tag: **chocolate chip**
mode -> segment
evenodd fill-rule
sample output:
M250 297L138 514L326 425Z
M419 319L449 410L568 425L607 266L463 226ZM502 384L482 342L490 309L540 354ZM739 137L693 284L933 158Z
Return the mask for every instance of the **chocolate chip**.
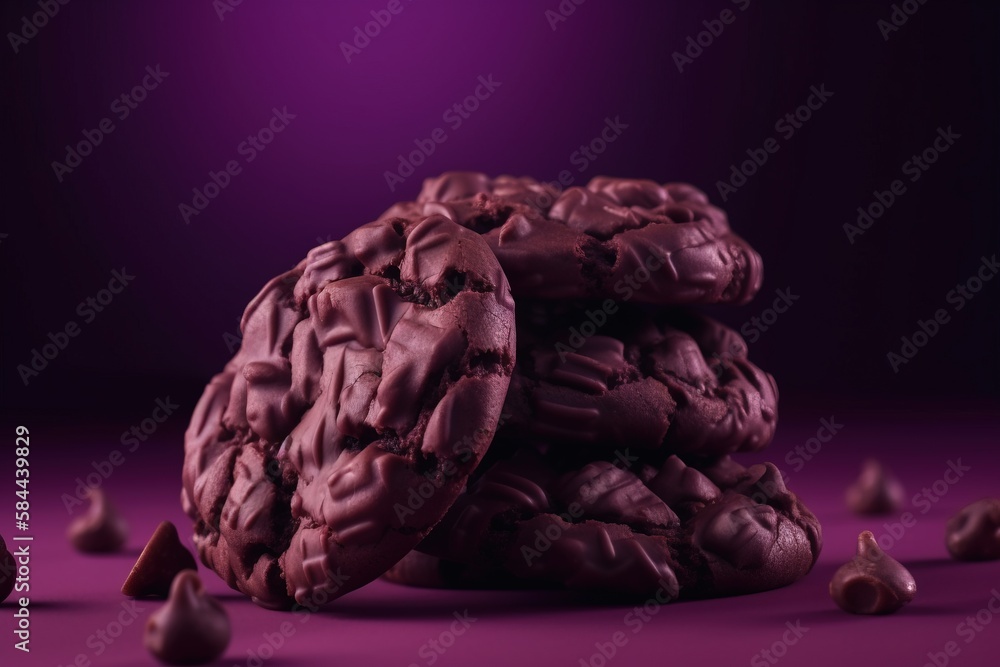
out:
M670 455L657 472L651 474L646 483L651 490L672 508L687 516L693 515L707 504L721 496L719 488L700 472L693 467L688 466L675 455Z
M205 664L218 658L228 646L231 635L230 621L227 613L219 602L207 594L196 572L185 569L174 578L167 603L151 615L146 625L144 640L146 648L163 663L171 665L184 665Z
M125 543L128 533L128 525L100 489L92 489L87 493L91 503L86 513L72 521L66 535L77 550L89 553L104 553L119 551Z
M863 465L862 470L857 480L847 489L846 500L848 508L857 514L866 515L889 514L899 510L905 502L905 492L901 483L875 459L867 459Z
M581 469L563 475L553 488L552 496L568 507L575 503L588 518L624 524L646 530L665 529L678 526L680 522L677 516L667 504L646 487L635 475L607 461L592 462Z
M144 548L121 589L123 594L133 597L151 597L166 598L175 575L184 570L196 570L197 566L194 558L189 550L181 543L175 526L170 521L164 521L157 528Z
M841 609L850 613L861 614L887 614L895 612L914 598L916 591L915 579L904 566L880 549L871 531L864 531L859 535L857 554L853 560L840 567L835 573L829 585L830 596Z
M3 602L10 594L14 588L16 575L16 563L12 554L7 549L1 536L0 538L0 602Z
M963 508L948 521L946 528L946 547L955 559L972 561L1000 559L1000 498L987 498L975 502Z

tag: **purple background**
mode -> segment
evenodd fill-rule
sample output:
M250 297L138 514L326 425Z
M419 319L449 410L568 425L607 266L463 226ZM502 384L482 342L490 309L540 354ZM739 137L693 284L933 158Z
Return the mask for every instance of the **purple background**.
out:
M543 13L558 2L403 2L403 11L348 64L338 45L386 3L244 2L220 19L208 0L194 3L69 3L16 54L3 55L6 121L0 125L8 171L0 265L6 302L1 383L6 410L141 415L155 397L168 395L190 407L204 382L230 355L222 336L234 333L243 307L269 277L293 265L309 248L371 219L395 201L415 197L422 178L455 168L530 175L550 181L569 169L579 185L599 174L691 181L722 204L715 184L768 137L777 137L781 149L724 204L734 225L764 256L767 276L758 300L746 307L713 311L737 328L767 308L778 289L789 288L800 300L752 345L752 358L778 378L786 407L811 396L830 401L997 397L1000 284L991 283L959 313L946 302L946 292L976 272L982 256L1000 252L997 105L999 9L992 3L954 2L925 5L885 42L875 22L889 17L889 3L752 2L745 12L731 2L584 3L553 31ZM842 227L901 174L901 164L933 142L938 126L952 126L962 138L852 246ZM15 369L72 318L80 301L96 293L122 265L137 279L25 388ZM938 308L950 309L953 320L896 375L885 357ZM177 208L231 159L241 160L243 171L187 226ZM449 136L413 175L391 193L382 174L440 126ZM50 164L108 116L116 129L60 184ZM736 20L681 74L670 57L727 8ZM775 121L805 102L813 85L823 85L835 95L788 141L775 132ZM274 106L297 116L252 163L245 164L236 147L269 121ZM442 112L474 91L478 77L492 75L501 85L456 131L446 126ZM170 75L123 121L109 105L158 64ZM629 126L582 174L571 161L572 152L599 135L607 116ZM33 3L5 3L0 26L13 31Z
M348 64L339 47L386 2L243 2L220 20L210 0L184 3L78 2L67 4L17 52L0 46L4 101L0 137L6 169L0 260L4 310L0 372L3 434L20 422L31 427L36 540L36 653L27 664L67 664L117 612L117 587L158 520L171 517L187 532L178 504L181 431L206 380L226 362L241 310L268 278L294 264L309 248L371 219L393 202L414 197L423 178L456 168L553 178L570 169L577 185L601 174L688 181L706 190L763 256L768 274L757 302L710 312L738 328L768 307L778 289L788 288L800 299L751 345L751 358L776 376L782 391L782 427L766 458L776 461L825 525L826 547L815 571L794 586L758 596L671 606L623 651L614 664L746 664L799 617L812 631L780 664L845 664L868 650L866 662L919 665L955 635L955 624L980 609L1000 582L999 564L959 565L948 562L940 540L944 522L961 504L998 493L1000 281L992 282L958 313L946 300L947 291L976 273L981 257L1000 252L998 104L1000 8L991 2L928 2L885 42L876 24L890 15L890 2L752 2L745 12L733 3L587 1L553 31L545 17L558 1L490 3L403 1L404 10ZM555 594L434 593L378 584L353 594L306 629L268 664L359 664L377 650L380 664L424 664L416 649L445 629L452 610L478 608L483 620L438 664L576 664L618 628L626 609L577 606ZM841 491L872 451L887 456L912 494L938 479L951 457L975 467L891 552L912 567L921 591L914 605L887 619L859 619L839 613L824 593L830 573L852 553L856 532L882 524L845 515ZM121 433L151 415L156 399L169 397L180 408L105 484L133 525L129 553L92 560L73 553L61 536L70 517L60 499L118 444ZM931 143L942 125L962 138L863 235L850 244L842 227L902 174L902 164ZM228 593L215 577L205 578L234 614L235 637L226 658L236 662L284 620ZM913 360L894 374L885 357L940 307L953 317ZM769 137L779 137L780 150L724 204L715 185ZM25 388L16 369L72 319L82 332ZM439 126L449 136L406 182L390 192L383 174ZM107 116L116 129L60 183L50 165ZM847 426L802 472L791 469L785 457L832 415ZM187 225L177 207L235 158L243 171ZM670 57L727 8L737 17L681 74ZM124 265L136 280L88 325L75 310ZM774 122L806 101L814 84L835 95L789 140L778 136ZM248 165L236 148L266 125L275 106L297 117ZM441 115L490 75L502 85L456 130ZM610 116L629 126L583 173L571 159L574 151L597 136ZM157 65L170 75L122 121L109 107ZM989 664L1000 649L1000 627L994 622L953 664ZM94 665L144 664L135 625ZM36 2L14 1L0 8L0 29L16 32ZM0 458L0 518L13 497L13 456ZM11 654L4 638L0 662Z

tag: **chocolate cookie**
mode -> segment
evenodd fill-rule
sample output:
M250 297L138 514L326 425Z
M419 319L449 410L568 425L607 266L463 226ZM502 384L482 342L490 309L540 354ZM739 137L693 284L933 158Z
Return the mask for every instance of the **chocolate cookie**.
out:
M762 591L786 585L804 576L816 561L821 547L821 529L815 517L785 486L772 463L745 468L727 460L724 469L740 468L733 487L721 489L697 470L672 455L659 467L634 463L634 472L622 461L595 460L581 466L552 450L544 456L525 446L512 457L492 465L455 503L444 519L418 548L432 556L410 554L386 574L389 580L415 585L495 586L495 582L545 584L593 592L668 599L722 596Z
M562 191L529 178L502 176L492 179L481 173L454 172L426 180L416 201L393 206L382 217L440 214L484 235L503 266L516 297L551 299L588 298L663 304L747 303L759 289L763 275L760 255L730 230L725 213L709 203L705 194L691 185L676 183L661 185L651 181L602 177L592 179L585 187L572 187Z
M761 450L771 441L776 426L778 392L773 378L748 361L746 344L736 332L711 319L690 312L661 310L652 315L636 307L625 307L603 315L600 328L581 326L596 319L592 308L562 308L518 302L518 359L505 410L511 417L505 428L552 442L578 446L622 447L715 457L732 452Z
M443 516L492 440L513 367L515 334L513 304L505 276L486 243L478 235L440 216L370 222L342 239L315 248L294 269L271 280L247 308L242 321L243 340L239 352L209 384L197 406L185 438L183 505L195 523L195 541L201 560L232 586L266 607L320 606L374 579L410 550Z

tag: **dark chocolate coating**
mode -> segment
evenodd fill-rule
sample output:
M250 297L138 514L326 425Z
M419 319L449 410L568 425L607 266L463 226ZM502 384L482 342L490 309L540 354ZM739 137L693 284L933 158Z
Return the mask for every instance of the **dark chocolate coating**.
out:
M1000 559L1000 498L986 498L972 503L963 508L948 521L946 528L946 545L950 554L958 560L977 561Z
M624 306L612 315L597 333L580 341L575 349L567 345L569 330L587 321L587 307L555 309L550 305L518 303L518 359L504 411L511 416L506 426L520 433L574 447L595 445L717 457L734 451L757 451L769 445L776 427L778 392L773 378L747 360L747 345L736 332L711 319L690 312L661 310L654 314Z
M848 613L877 615L893 613L912 600L917 592L914 578L904 566L880 549L871 531L864 531L859 535L857 553L853 560L840 567L835 573L829 585L830 596L839 607Z
M779 470L771 463L752 465L741 474L733 487L725 490L721 499L695 514L692 520L692 543L707 562L712 578L712 590L727 594L740 594L772 589L792 583L806 574L818 558L822 545L821 527L817 519L785 485Z
M119 551L125 544L128 534L128 525L101 489L92 489L87 493L91 504L86 512L72 521L67 532L67 537L77 550L87 553L106 553Z
M181 543L175 526L170 521L164 521L157 528L144 548L123 585L121 591L124 595L135 597L154 597L163 598L167 596L174 578L180 571L197 569L196 562L190 551Z
M382 215L387 218L398 215L441 214L483 234L501 262L516 298L565 299L630 299L643 304L748 303L762 282L762 264L758 253L730 230L725 213L709 203L704 193L690 185L679 183L658 184L647 180L596 177L584 187L572 187L560 192L533 179L502 176L492 179L481 173L453 172L426 180L416 202L397 204Z
M169 665L197 665L211 663L224 652L230 641L231 629L228 614L219 602L207 594L196 572L185 569L174 578L167 602L150 616L145 627L144 642L147 649L160 661Z
M874 459L869 459L864 462L861 473L857 479L846 491L846 502L849 509L856 514L865 515L876 515L889 514L899 511L905 503L905 492L902 485L891 472L885 469L880 462Z
M195 540L202 562L263 607L321 606L375 578L408 552L443 516L493 438L514 363L514 306L502 269L482 237L440 216L371 222L342 239L314 248L295 269L272 280L248 307L242 320L242 348L205 390L186 433L183 506L195 522Z
M477 576L487 588L496 580L490 572L498 572L512 581L539 583L604 594L673 599L730 595L766 590L786 585L806 575L818 556L822 541L819 522L784 485L773 464L744 468L735 487L723 490L673 456L658 469L643 464L636 473L602 459L568 470L557 455L538 453L526 446L486 471L455 504L419 549L445 560L440 564L410 555L387 577L395 582L425 585L452 581L471 587ZM454 563L465 564L468 570L456 572Z
M15 585L17 565L14 556L7 549L2 537L0 537L0 602L3 602L12 592Z

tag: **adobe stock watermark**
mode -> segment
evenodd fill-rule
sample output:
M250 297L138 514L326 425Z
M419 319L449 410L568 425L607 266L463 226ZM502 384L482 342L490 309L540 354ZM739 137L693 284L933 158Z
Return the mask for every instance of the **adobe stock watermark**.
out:
M38 11L22 17L18 32L9 31L7 35L8 40L15 54L34 37L38 35L40 30L46 26L59 12L62 6L69 4L70 0L39 0L37 3Z
M544 13L544 17L548 23L552 31L556 31L560 24L568 20L569 17L574 14L578 7L584 4L586 0L561 0L555 9L547 9Z
M87 474L85 478L76 477L73 494L63 493L60 498L68 514L72 514L76 508L83 506L88 499L91 491L100 488L126 460L126 455L136 452L159 428L165 422L181 407L172 401L170 396L155 399L153 409L147 417L123 432L120 437L121 449L113 449L101 460L92 460L91 465L93 471Z
M621 121L619 114L612 118L606 115L603 127L593 138L582 144L568 156L569 167L576 167L576 174L584 174L592 165L607 149L613 143L628 129L629 125ZM544 209L552 206L556 198L567 188L573 185L576 179L573 172L568 168L559 171L555 180L544 183L555 191L553 196L543 192L532 195L531 199L532 205Z
M283 621L273 631L261 633L261 642L255 647L246 650L247 657L242 664L248 667L260 667L267 661L274 657L280 649L284 647L289 640L297 634L298 628L290 621ZM300 617L300 623L307 622L311 616L307 613ZM234 663L232 667L240 667L240 663Z
M805 467L807 463L812 461L822 450L825 445L831 442L840 431L844 428L844 424L838 423L832 414L829 418L822 418L814 436L809 438L802 445L797 445L786 453L784 460L796 473L801 472ZM783 479L786 483L791 476L780 470Z
M435 637L430 638L418 648L417 655L423 660L423 664L429 666L435 664L472 626L479 618L471 616L468 609L461 612L455 611L452 615L455 620L451 622L450 626ZM419 667L419 663L410 663L409 667Z
M615 118L605 117L601 131L588 142L579 146L569 157L570 164L576 167L578 173L584 173L598 157L604 153L610 144L614 143L629 126L620 120L620 116L615 116ZM562 175L569 172L565 171L560 172L558 182L562 185Z
M786 313L801 296L791 292L790 286L783 289L777 289L771 306L764 309L757 315L752 317L742 325L739 330L742 336L746 338L748 344L756 343L765 332L776 323L780 315Z
M788 312L799 299L800 295L793 293L790 287L776 289L771 305L748 319L739 327L739 331L747 345L755 343L776 324L780 316ZM737 341L733 341L731 348L721 352L715 352L708 358L712 361L730 361L742 355L743 348ZM723 365L717 363L714 367L717 376L726 370Z
M229 353L234 354L241 346L243 339L243 333L241 327L242 321L242 317L237 317L235 321L235 327L230 331L224 331L222 334L222 341ZM466 288L463 274L457 274L453 277L443 279L446 294L453 297ZM330 234L325 237L316 237L315 240L318 246L335 240Z
M73 145L66 144L63 162L53 159L51 166L58 182L61 183L66 175L70 174L83 163L83 159L90 155L117 127L111 117L103 117L94 128L81 130L82 138ZM120 121L126 120L131 114L147 98L148 94L157 88L171 74L161 70L161 65L145 67L145 76L132 88L113 99L109 106L110 111Z
M178 210L185 224L190 224L191 218L200 215L221 192L229 186L234 178L242 173L243 165L252 163L282 131L283 132L297 115L288 112L286 105L280 110L276 107L272 108L272 115L263 128L250 135L236 146L235 151L243 160L243 164L237 159L231 159L218 171L209 170L207 182L200 188L196 187L192 189L193 196L190 204L183 202L178 205Z
M786 631L768 647L761 650L752 657L750 661L751 667L765 667L776 664L786 655L791 647L796 645L810 629L802 624L798 618L794 623L789 621L785 623Z
M348 64L365 49L390 25L394 18L403 12L405 6L402 0L390 0L384 8L376 9L369 12L372 20L366 22L362 25L356 25L353 30L351 42L341 41L339 47ZM414 0L407 0L408 5Z
M738 15L732 9L726 8L721 11L718 18L703 20L702 25L706 28L695 35L689 35L686 40L686 46L683 52L674 51L671 57L679 72L683 74L685 66L690 65L715 43L716 39L720 37L728 26L734 23ZM732 4L736 5L740 12L746 11L751 4L751 0L731 0Z
M81 652L64 666L69 667L88 667L93 664L92 660L101 656L123 636L132 626L137 624L143 614L148 610L148 606L139 606L138 600L129 600L121 602L121 609L109 622L98 628L86 638L85 643L90 652ZM131 638L127 641L134 642L138 640ZM64 667L61 663L57 667Z
M241 322L241 318L238 318L235 329L231 332L223 332L222 339L229 353L234 354L241 346L243 338L243 333L240 326Z
M620 307L618 302L610 298L603 301L600 306L584 311L585 319L578 324L569 328L566 342L560 341L555 342L554 348L561 362L565 363L570 355L575 353L586 344L587 340L598 333L611 317L617 313ZM643 270L648 282L650 274L649 264L643 264L637 271ZM658 268L662 265L652 254L653 265ZM635 280L632 276L626 277ZM622 284L621 279L618 284Z
M212 6L215 10L220 22L225 22L226 14L234 12L238 6L242 4L244 0L213 0Z
M594 651L589 655L578 660L579 667L604 667L626 647L634 636L642 632L647 625L652 622L664 605L668 604L677 591L677 585L660 579L655 593L641 605L636 606L625 614L622 619L622 624L629 632L622 630L615 631L608 637L607 641L599 641L594 643Z
M560 524L550 523L543 529L536 529L532 545L522 544L520 548L521 555L526 565L531 566L533 562L553 547L565 534L566 527ZM609 474L610 470L606 470L579 488L579 493L584 503L589 503L595 500L601 492L601 485L599 481L602 476ZM578 522L585 514L585 508L579 501L573 501L566 506L566 512L555 514L570 526ZM630 455L629 449L615 451L612 463L614 467L623 470L629 470L640 458Z
M849 243L853 245L857 237L862 235L893 206L897 199L907 192L907 187L902 179L894 179L886 191L873 190L874 200L865 206L859 206L857 210L858 216L855 223L845 223L843 227ZM946 129L940 126L937 130L937 136L929 146L903 163L901 167L902 174L908 177L909 183L916 183L937 161L941 155L949 150L961 136L953 131L950 125Z
M716 185L720 198L724 202L746 184L748 179L757 173L782 146L776 137L767 137L760 147L745 150L748 158L737 165L732 163L729 179L725 181L717 181ZM774 124L774 129L784 141L789 141L813 116L819 110L834 96L833 92L827 90L824 83L818 86L811 86L810 93L805 102L778 119Z
M888 19L880 19L876 22L876 26L879 30L882 36L884 41L888 42L890 37L893 33L898 32L908 21L928 0L905 0L901 3L891 5Z
M439 145L446 142L449 136L443 127L436 127L424 138L414 139L415 149L404 156L401 152L398 156L398 163L395 170L384 171L384 177L390 192L394 192L396 187L404 183L436 150ZM482 103L489 99L503 83L494 79L493 74L477 77L478 83L470 94L447 108L443 112L441 118L451 131L456 131L480 108Z
M669 264L668 257L657 249L654 248L632 272L617 281L613 287L614 292L622 297L620 302L614 299L608 298L593 308L585 311L583 320L577 325L569 327L566 342L556 341L554 348L561 362L565 363L569 355L574 353L585 345L588 339L597 334L602 327L618 312L621 303L626 303L634 297L635 293L651 280L654 273Z
M667 264L665 257L654 250L646 258L632 273L618 280L612 289L623 297L620 301L609 298L585 311L583 320L578 324L569 328L566 341L556 341L554 348L561 362L565 363L569 355L574 353L584 346L589 338L597 334L601 329L620 308L620 304L630 301L636 292L651 279L653 274ZM791 292L791 287L777 290L772 305L746 321L739 330L748 343L755 343L760 339L761 335L777 322L779 316L787 312L801 296ZM731 349L713 353L710 358L714 360L730 360L742 353L742 348L735 341ZM716 374L725 370L720 366L716 366Z
M881 549L886 552L890 550L903 539L910 529L916 525L920 517L926 514L947 495L952 487L959 483L966 473L972 470L972 466L963 465L961 458L946 461L946 467L941 477L923 488L911 498L911 503L919 512L919 516L910 511L902 512L896 521L884 522L882 528L885 530L876 537L876 541Z
M916 328L909 336L905 335L900 337L901 344L898 351L891 350L886 354L887 361L894 374L898 374L901 367L907 364L940 332L941 328L952 320L952 313L946 308L942 307L935 310L929 320L917 319ZM979 267L974 274L965 280L956 284L945 296L946 303L952 307L953 312L961 311L1000 271L1000 264L995 253L990 257L982 256Z
M69 345L72 339L80 335L84 326L93 322L136 277L128 273L126 267L112 271L107 286L79 303L75 311L80 320L70 319L54 333L50 331L47 336L48 342L32 349L28 361L17 366L18 374L24 386L28 386L31 380L39 376Z
M284 620L273 631L261 633L261 642L246 651L247 658L241 663L247 667L260 667L275 656L297 633L299 628L291 621ZM341 567L335 573L324 566L324 576L334 584L330 590L320 589L312 593L311 598L304 603L295 603L290 611L300 626L308 622L321 607L330 601L351 577L341 572ZM272 460L275 465L273 471L269 470L269 474L280 476L279 464ZM241 667L240 663L233 663L233 667Z
M990 590L991 596L982 607L973 614L969 615L955 626L955 634L962 639L965 645L972 643L1000 613L1000 590L994 588ZM964 647L954 640L949 640L942 646L940 651L930 651L926 653L928 660L921 667L947 667L953 658L958 657Z
M452 453L456 455L457 460L447 459L442 463L439 471L428 471L423 474L425 480L415 487L410 485L408 496L405 502L396 502L393 507L394 512L401 526L405 526L408 519L418 511L452 478L461 470L460 466L463 466L475 457L474 440L473 435L467 435L452 444ZM500 429L503 424L512 416L508 413L501 413L495 431Z

